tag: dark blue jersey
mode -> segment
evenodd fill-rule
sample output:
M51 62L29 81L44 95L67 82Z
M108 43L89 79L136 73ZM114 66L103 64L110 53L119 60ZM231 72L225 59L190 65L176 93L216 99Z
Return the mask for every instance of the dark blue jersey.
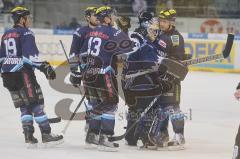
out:
M184 56L185 52L184 47L184 40L181 34L174 28L167 32L160 32L160 33L157 39L154 43L155 47L157 47L161 56L168 57L166 58L171 58L179 60L184 60Z
M2 62L1 73L8 72L15 72L20 71L24 64L26 64L34 67L38 67L40 66L38 62L33 61L36 60L39 54L35 41L34 33L27 28L26 28L18 26L15 27L10 29L6 31L3 35L1 39L1 43L0 56Z
M80 53L81 48L84 53L84 50L87 51L87 49L86 45L84 49L83 46L84 42L86 39L86 34L90 32L93 29L88 26L83 26L85 27L77 28L73 34L73 36L70 52L70 56L79 55Z
M146 38L145 37L144 42L139 49L135 52L129 55L127 59L128 67L123 73L125 74L126 73L130 71L131 72L138 71L142 69L152 69L152 66L155 66L156 61L158 63L159 63L163 57L158 54L158 50L152 42Z
M123 70L123 74L131 74L132 72L136 72L142 69L152 69L152 65L153 67L155 64L155 62L159 62L162 58L162 57L158 55L158 51L155 47L152 42L151 42L147 39L145 39L145 43L135 52L129 55L127 59L127 68L126 66ZM146 75L148 74L144 75L134 78L134 83L131 84L136 85L142 86L140 87L142 88L147 88L150 86L147 84L151 84L152 82L148 75Z
M115 72L116 70L116 60L115 55L131 52L133 49L133 44L130 40L127 34L110 26L106 26L102 25L97 27L91 31L86 35L87 39L84 43L84 47L88 46L87 47L87 51L86 56L87 54L88 59L87 63L89 67L87 68L91 68L94 69L95 74L97 72L96 71L101 74L104 74L108 72ZM85 53L83 52L86 51L81 49L81 53Z
M70 62L70 66L72 71L77 70L80 62L79 57L81 50L83 51L81 52L86 52L87 50L87 45L84 45L84 41L85 41L87 37L86 38L87 33L88 33L93 29L88 26L84 26L84 27L77 28L73 34L72 42L69 56Z

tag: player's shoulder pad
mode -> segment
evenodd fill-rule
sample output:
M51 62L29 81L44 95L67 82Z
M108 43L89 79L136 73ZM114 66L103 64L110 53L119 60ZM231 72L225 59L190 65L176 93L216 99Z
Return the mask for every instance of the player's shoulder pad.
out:
M75 35L79 37L83 36L81 35L84 34L84 33L89 31L89 27L87 26L82 26L84 27L79 27L74 31L73 35Z
M81 37L81 28L77 28L74 32L73 35L75 35L79 37Z

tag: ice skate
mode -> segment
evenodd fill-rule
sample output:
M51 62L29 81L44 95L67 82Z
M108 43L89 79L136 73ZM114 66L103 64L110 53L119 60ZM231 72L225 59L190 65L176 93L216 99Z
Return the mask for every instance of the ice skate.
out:
M119 145L119 144L112 142L108 141L108 139L107 135L103 134L101 134L99 139L99 143L98 150L101 151L105 151L114 152L118 151Z
M51 133L47 134L48 133L42 133L42 142L44 145L44 147L54 147L63 143L64 142L63 140L63 136L61 135L56 135Z

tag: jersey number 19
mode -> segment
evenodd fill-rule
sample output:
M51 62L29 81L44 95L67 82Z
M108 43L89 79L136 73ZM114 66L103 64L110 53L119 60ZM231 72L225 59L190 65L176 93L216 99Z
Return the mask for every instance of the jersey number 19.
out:
M12 57L17 55L17 51L15 39L14 38L10 38L5 40L4 40L6 55L8 57Z

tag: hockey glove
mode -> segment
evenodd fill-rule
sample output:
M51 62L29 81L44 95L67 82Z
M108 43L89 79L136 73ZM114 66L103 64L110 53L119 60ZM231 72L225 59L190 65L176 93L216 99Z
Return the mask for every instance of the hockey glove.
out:
M163 81L167 81L171 82L176 79L175 78L174 76L167 73L167 67L165 65L161 64L159 67L158 71L159 75L159 79L161 79Z
M70 81L74 87L79 87L77 86L81 85L82 76L80 72L71 72L70 77Z
M39 70L45 74L45 75L48 80L54 80L56 78L56 74L52 66L46 61L44 61L40 66Z

